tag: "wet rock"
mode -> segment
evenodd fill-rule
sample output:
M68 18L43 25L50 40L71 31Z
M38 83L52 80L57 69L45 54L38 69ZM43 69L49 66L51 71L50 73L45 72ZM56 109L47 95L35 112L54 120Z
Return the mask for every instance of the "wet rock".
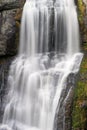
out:
M72 74L69 75L66 82L67 83L65 89L63 89L60 99L60 104L59 108L57 108L55 119L54 126L54 130L71 130L72 128L72 117L71 119L72 115L72 109L73 103L74 89L76 85L76 81L78 76L72 73Z
M21 14L23 5L25 0L0 0L0 56L5 55L15 55L17 53L19 40L19 29L21 18Z
M6 51L6 44L5 46L6 40L6 36L3 36L1 33L0 38L0 55L4 55Z
M12 11L8 10L10 11L3 11L1 14L0 12L1 20L0 26L1 24L0 31L0 55L10 54L15 53L15 45L16 47L15 42L15 37L16 29L14 17L15 13L15 10L10 10Z
M7 59L3 58L5 59L0 60L2 63L0 63L0 124L2 122L2 118L3 116L4 110L6 103L6 97L8 93L9 87L9 85L7 88L7 79L9 71L9 68L11 63L14 58L15 57L10 57L12 58L5 58Z

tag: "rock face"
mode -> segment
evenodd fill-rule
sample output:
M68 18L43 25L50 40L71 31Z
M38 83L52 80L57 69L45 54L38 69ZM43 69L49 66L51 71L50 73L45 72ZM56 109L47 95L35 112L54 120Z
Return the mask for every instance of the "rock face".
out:
M56 113L54 125L55 126L54 130L71 130L72 128L72 120L71 118L72 114L72 110L73 102L74 90L76 85L77 77L77 73L76 75L72 73L68 76L66 83L67 81L66 87L62 92L60 100L60 106L58 110L59 110L59 114L56 110Z
M0 11L7 10L15 9L16 7L16 9L19 8L20 8L20 1L23 2L20 0L21 1L17 0L0 0Z
M20 11L23 5L24 1L25 0L0 0L0 56L7 55L12 55L16 54L17 50L17 42L18 42L17 38L18 40L17 36L18 36L17 34L19 30L18 29L18 22L20 22L20 18L19 15L21 14Z
M87 0L77 0L78 11L78 15L80 26L81 37L82 43L87 43Z
M7 85L7 79L9 71L9 68L11 63L14 58L15 57L10 57L12 58L5 58L3 59L2 57L2 60L0 60L2 63L0 63L0 124L2 121L4 110L6 103L6 96L8 93L9 86L8 88Z
M18 52L17 51L19 40L19 31L21 16L22 8L25 1L26 0L0 0L0 122L1 124L2 119L5 106L5 97L8 91L7 82L7 80L9 69L11 62L13 59L12 55L14 55Z
M84 20L86 28L87 28L87 0L83 0L84 3L86 7Z

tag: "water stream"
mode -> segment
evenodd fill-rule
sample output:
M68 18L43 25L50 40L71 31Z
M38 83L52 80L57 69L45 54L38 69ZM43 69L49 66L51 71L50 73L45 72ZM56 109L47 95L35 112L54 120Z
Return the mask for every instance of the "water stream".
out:
M79 28L78 24L76 8L74 0L54 0L56 1L48 0L26 0L23 11L22 17L20 37L20 41L19 52L17 58L11 63L8 79L8 87L11 87L7 97L7 104L5 110L1 127L3 129L5 128L9 130L53 130L54 126L54 122L56 110L60 104L59 100L61 95L62 90L66 87L66 80L70 73L78 73L80 65L83 55L80 51L79 44L80 44L79 37Z

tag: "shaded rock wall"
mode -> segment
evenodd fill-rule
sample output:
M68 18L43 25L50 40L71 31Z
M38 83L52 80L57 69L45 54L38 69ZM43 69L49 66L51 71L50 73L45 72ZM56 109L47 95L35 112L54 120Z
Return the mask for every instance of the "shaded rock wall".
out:
M9 55L15 55L17 51L18 35L19 28L18 24L20 21L21 11L19 10L23 10L20 8L22 8L24 1L25 0L0 0L0 56Z
M9 69L11 63L14 58L13 54L14 56L17 53L19 41L19 31L21 18L22 8L25 1L26 0L0 0L0 123L2 122L3 112L4 114L4 109L6 104L5 97L7 95L9 87L8 89L7 84L7 80Z
M71 130L72 128L72 117L71 119L72 115L72 108L73 104L74 90L76 86L77 76L78 78L77 74L75 74L71 73L68 77L66 81L66 85L65 89L63 89L60 100L60 104L59 113L57 112L56 111L55 124L54 123L55 127L54 130Z
M6 97L8 93L9 87L7 87L7 79L9 71L9 68L11 63L14 58L15 57L10 57L12 58L7 58L3 59L2 57L0 64L0 123L2 123L2 120L4 111L6 104Z

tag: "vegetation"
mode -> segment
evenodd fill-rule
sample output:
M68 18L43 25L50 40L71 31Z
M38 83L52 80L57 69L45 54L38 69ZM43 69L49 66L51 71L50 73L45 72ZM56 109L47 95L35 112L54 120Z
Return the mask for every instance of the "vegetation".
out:
M84 53L84 57L81 65L81 69L79 73L79 80L77 84L77 86L75 90L75 93L73 106L72 121L72 129L75 130L87 130L87 42L86 42L84 43L83 43L81 47ZM83 4L82 0L78 0L78 16L80 25L81 33L83 36L83 37L87 36L87 29L84 24L84 16L86 11L84 10L86 9L84 3Z
M83 0L77 0L78 2L77 1L78 6L77 4L78 8L78 17L80 26L80 30L82 38L83 43L85 40L86 42L84 43L87 43L87 28L85 26L85 22L86 10L86 6L83 2Z
M80 79L78 83L77 84L77 88L75 90L75 94L73 107L72 120L73 126L73 130L87 130L87 58L85 57L84 57L81 67L80 75L79 77Z
M81 65L81 69L79 73L79 80L77 84L77 86L75 90L74 102L73 106L72 121L73 130L87 130L87 42L86 44L82 46L82 50L83 48L85 55L84 53L84 57Z
M85 13L84 13L86 8L85 7L85 6L82 0L78 0L78 12L79 16L78 14L79 18L78 16L80 23L81 24L83 24L83 20Z

